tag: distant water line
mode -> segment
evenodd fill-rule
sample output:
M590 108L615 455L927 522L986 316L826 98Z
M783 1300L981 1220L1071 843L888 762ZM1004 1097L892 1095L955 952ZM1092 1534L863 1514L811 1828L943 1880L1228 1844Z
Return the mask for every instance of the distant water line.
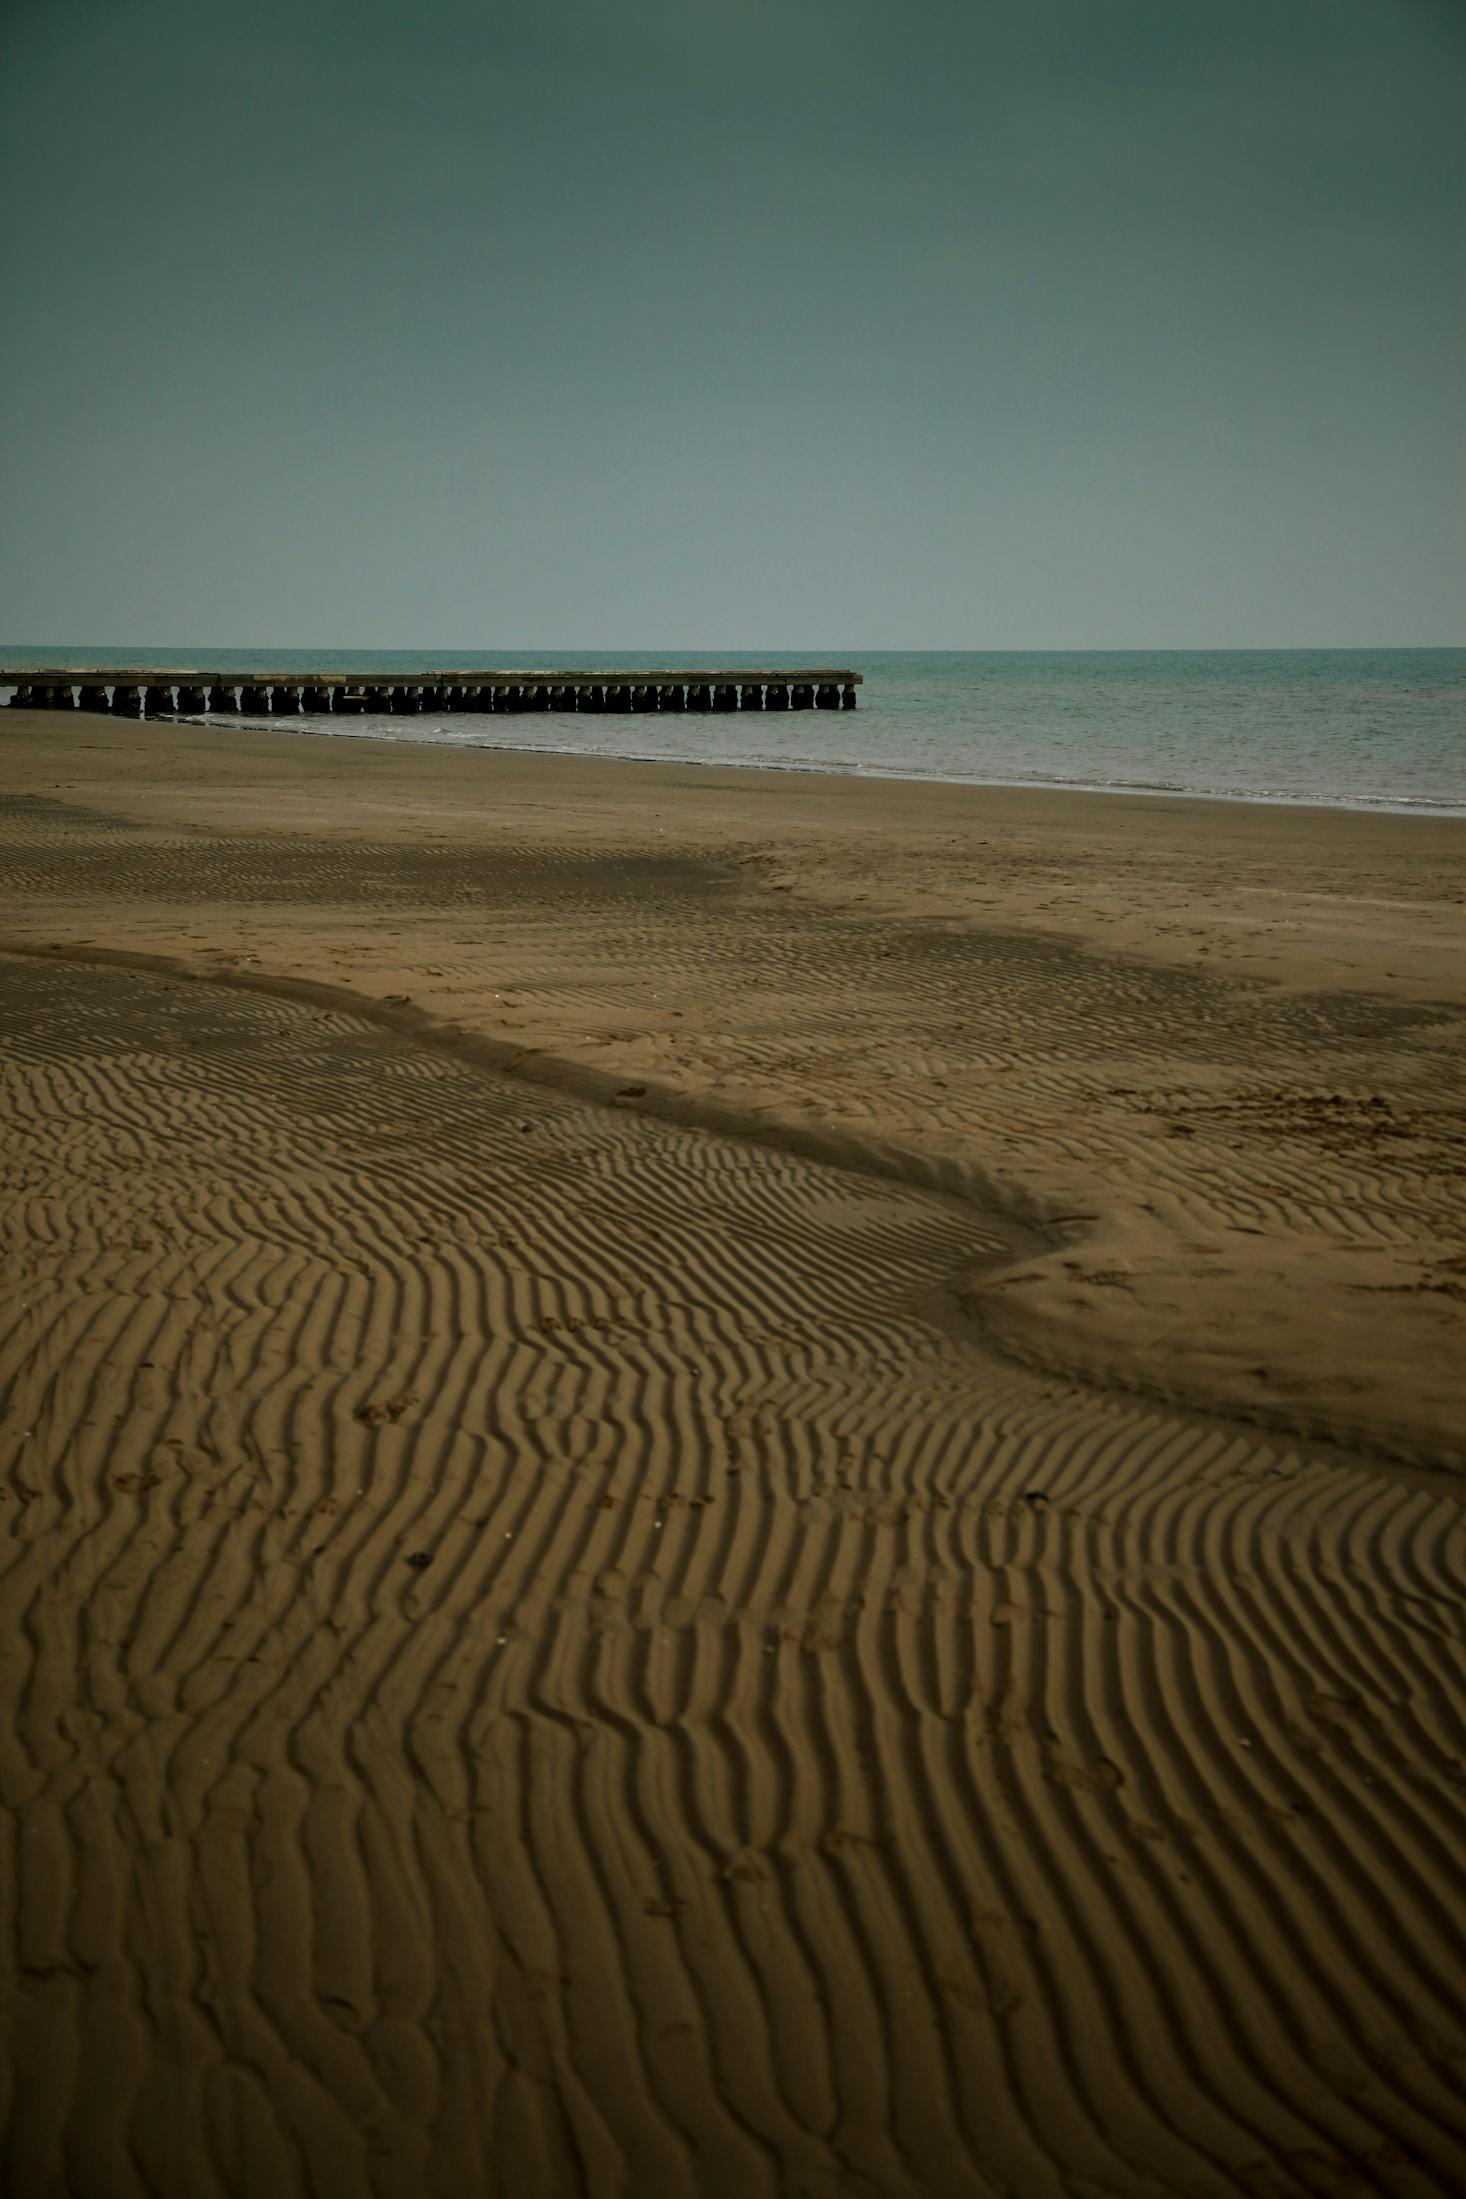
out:
M835 653L865 675L858 711L611 717L549 712L513 722L478 716L231 718L197 723L408 743L969 784L988 784L1466 815L1466 648L1391 650ZM298 668L430 670L446 653L150 650L0 649L0 676L38 664L79 665L105 657L160 669L183 662L200 670ZM731 667L809 663L822 654L713 651L694 657L655 652L453 652L455 662L484 669L660 667L719 660Z

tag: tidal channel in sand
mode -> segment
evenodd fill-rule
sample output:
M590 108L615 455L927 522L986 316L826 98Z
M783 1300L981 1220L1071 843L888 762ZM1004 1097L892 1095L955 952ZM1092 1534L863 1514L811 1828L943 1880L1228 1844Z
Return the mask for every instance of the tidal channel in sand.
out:
M1448 1476L1457 1221L1447 1174L1461 1019L1427 996L1274 985L1054 938L1026 909L1042 847L998 920L968 908L931 820L924 907L869 912L892 880L873 821L751 820L753 788L710 806L651 781L616 816L475 759L433 760L408 811L369 766L304 816L267 743L163 732L76 727L15 735L4 929L5 1547L0 1573L9 2087L4 2189L116 2194L805 2193L1448 2193L1462 2181L1460 1482ZM1248 1292L1276 1290L1275 1264L1326 1241L1315 1297L1270 1339L1270 1397L1242 1387ZM1352 1264L1406 1382L1330 1369L1328 1325ZM1177 1321L1152 1337L1087 1311L1120 1296L1148 1308L1166 1276ZM1189 860L1183 827L1131 861L1135 901ZM1377 840L1375 878L1429 940L1445 901L1410 898ZM1204 1247L1235 1227L1242 1256L1211 1281ZM973 865L1001 881L1013 843Z

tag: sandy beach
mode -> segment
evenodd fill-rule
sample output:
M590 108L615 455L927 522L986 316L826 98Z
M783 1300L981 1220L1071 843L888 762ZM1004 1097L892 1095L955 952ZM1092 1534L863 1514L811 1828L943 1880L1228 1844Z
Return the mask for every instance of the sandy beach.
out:
M1466 2183L1462 1598L1466 1556L1466 822L614 763L0 712L3 1242L0 1615L7 2192L93 2195L894 2195L1433 2194Z

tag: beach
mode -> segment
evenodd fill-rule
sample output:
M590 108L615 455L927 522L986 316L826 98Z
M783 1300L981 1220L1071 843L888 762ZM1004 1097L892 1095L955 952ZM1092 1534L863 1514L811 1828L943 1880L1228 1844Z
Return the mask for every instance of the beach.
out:
M0 962L4 974L3 1701L9 2118L3 2181L17 2193L542 2194L1446 2194L1466 2180L1461 1601L1466 1452L1466 822L1445 818L597 761L4 710Z

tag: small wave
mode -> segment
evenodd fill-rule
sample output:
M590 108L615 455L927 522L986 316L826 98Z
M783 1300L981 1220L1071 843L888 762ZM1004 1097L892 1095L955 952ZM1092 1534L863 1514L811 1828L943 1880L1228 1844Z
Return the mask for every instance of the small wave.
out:
M766 751L710 754L598 743L469 737L456 721L359 717L343 723L331 718L216 717L208 714L159 721L191 724L212 731L245 730L334 739L371 739L411 745L668 765L683 768L742 770L875 779L897 783L1010 787L1021 790L1087 793L1444 817L1466 816L1466 800L1377 790L1297 789L1175 779L1157 780L1083 773L1005 772L998 768L966 772L933 769L911 760L889 763L854 757L770 756Z

